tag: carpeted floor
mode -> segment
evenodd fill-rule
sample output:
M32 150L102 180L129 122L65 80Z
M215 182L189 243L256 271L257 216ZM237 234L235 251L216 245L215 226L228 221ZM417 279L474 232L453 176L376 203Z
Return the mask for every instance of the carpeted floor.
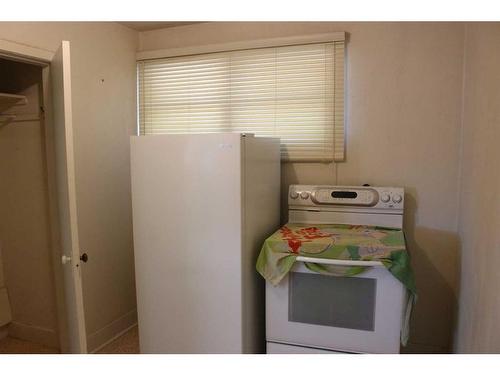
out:
M15 338L9 337L0 340L0 354L58 354L59 352L58 348L53 348L43 345Z
M107 345L97 352L97 354L140 354L139 346L138 327L136 326L131 329Z
M48 347L43 345L31 342L10 337L5 338L0 340L0 354L59 354L59 349ZM97 354L140 354L139 346L138 327L136 326L131 329L98 351Z

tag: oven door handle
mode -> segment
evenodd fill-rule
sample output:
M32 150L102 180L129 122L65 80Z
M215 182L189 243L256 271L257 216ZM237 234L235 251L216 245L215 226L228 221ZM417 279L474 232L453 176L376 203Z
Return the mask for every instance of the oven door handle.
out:
M330 259L298 256L296 258L297 261L313 263L322 264L332 265L345 266L364 266L368 267L379 266L383 266L383 263L379 261L370 261L348 260Z

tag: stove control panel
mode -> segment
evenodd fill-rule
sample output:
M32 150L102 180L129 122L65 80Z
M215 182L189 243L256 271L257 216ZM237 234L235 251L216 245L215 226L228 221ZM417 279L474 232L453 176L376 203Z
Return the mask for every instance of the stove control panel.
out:
M404 205L404 188L395 187L348 186L300 185L291 185L289 188L288 202L290 206L330 206L347 207L351 206L356 207L370 207L382 209L403 209Z

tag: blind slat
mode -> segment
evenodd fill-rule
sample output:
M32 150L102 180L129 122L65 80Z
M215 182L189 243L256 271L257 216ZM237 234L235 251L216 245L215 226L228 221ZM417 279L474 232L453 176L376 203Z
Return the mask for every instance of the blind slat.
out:
M344 160L344 41L246 50L167 58L140 62L138 66L139 124L140 134L173 134L186 133L237 132L253 133L257 136L271 136L280 137L282 159L292 161L321 161Z

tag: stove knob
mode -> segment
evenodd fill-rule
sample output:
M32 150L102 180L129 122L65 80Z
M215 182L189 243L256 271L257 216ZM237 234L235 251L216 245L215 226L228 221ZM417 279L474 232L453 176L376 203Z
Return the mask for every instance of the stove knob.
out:
M381 197L381 201L385 203L389 202L390 200L390 195L386 193L382 193Z
M297 199L299 195L296 191L291 191L290 194L290 198L295 199Z
M398 194L395 194L393 197L393 202L396 203L400 203L402 200L402 196Z
M305 191L304 191L300 193L300 197L303 199L307 199L309 196L309 192Z

